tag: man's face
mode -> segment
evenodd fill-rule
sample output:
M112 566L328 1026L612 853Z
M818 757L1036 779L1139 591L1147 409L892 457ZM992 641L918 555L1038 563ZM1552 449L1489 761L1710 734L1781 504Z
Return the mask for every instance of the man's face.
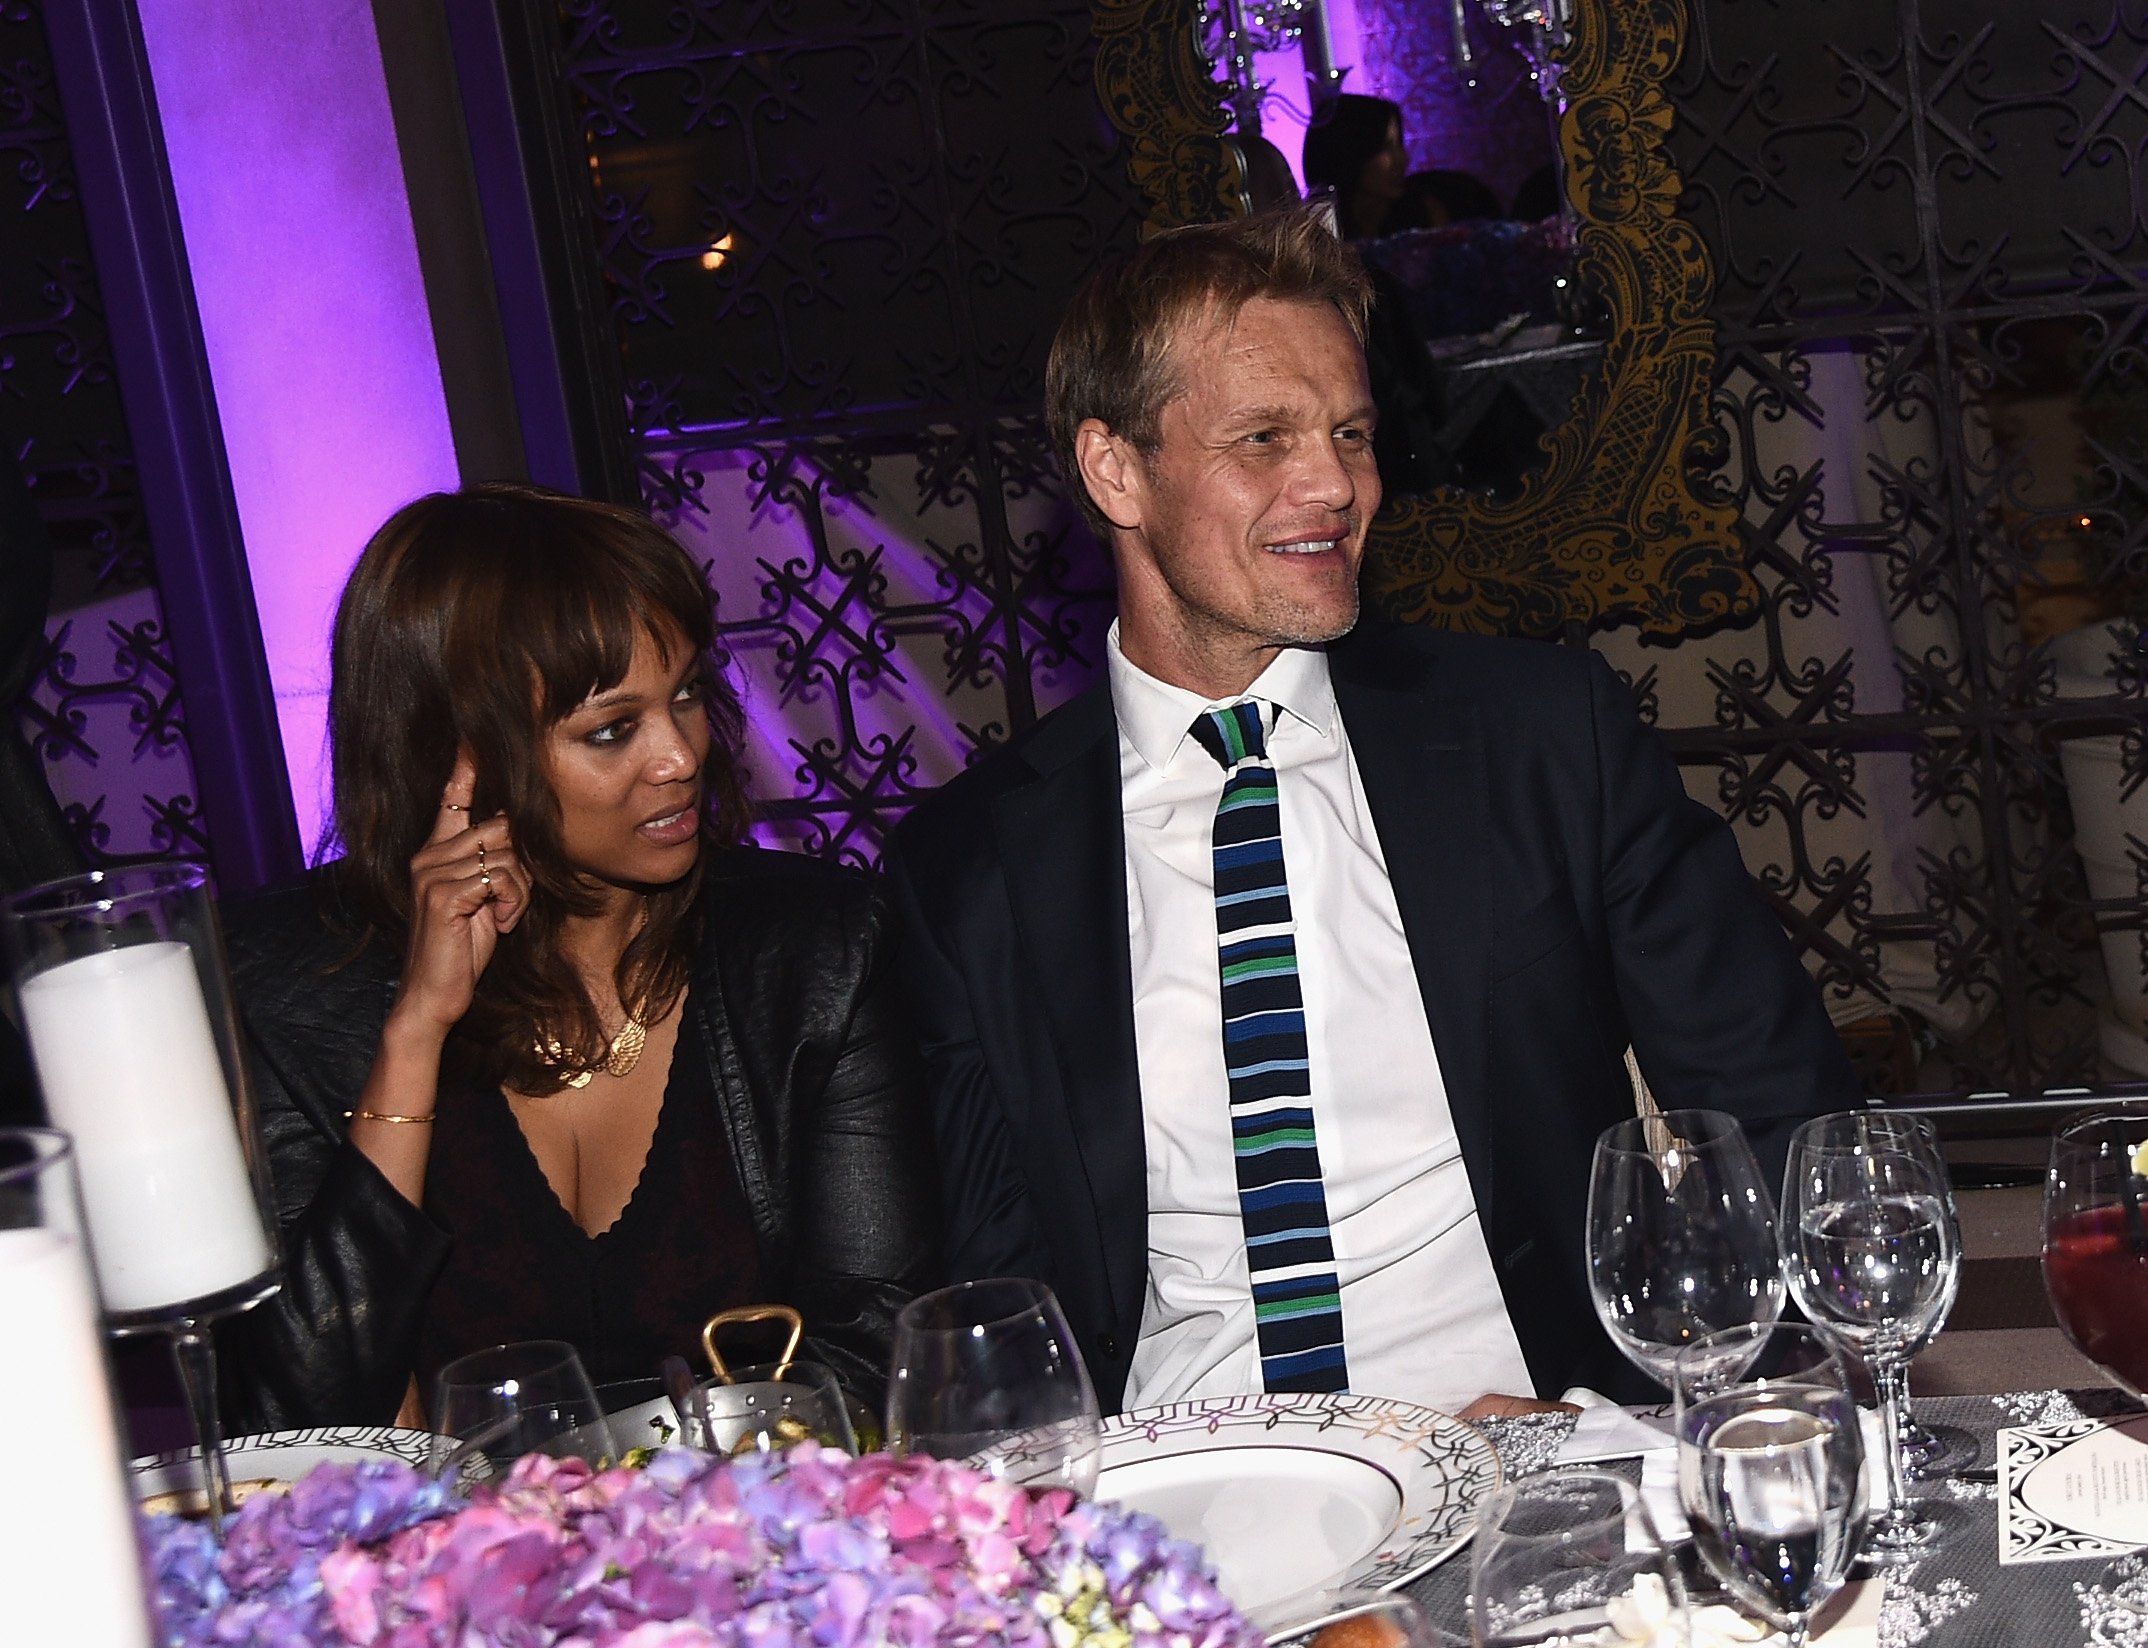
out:
M1352 628L1358 614L1358 571L1367 527L1382 495L1372 452L1373 407L1362 352L1342 316L1329 305L1257 298L1227 321L1192 325L1172 348L1181 391L1163 410L1158 449L1146 456L1121 447L1123 487L1097 499L1113 522L1121 579L1121 644L1131 660L1158 677L1217 697L1244 689L1282 647L1329 642Z

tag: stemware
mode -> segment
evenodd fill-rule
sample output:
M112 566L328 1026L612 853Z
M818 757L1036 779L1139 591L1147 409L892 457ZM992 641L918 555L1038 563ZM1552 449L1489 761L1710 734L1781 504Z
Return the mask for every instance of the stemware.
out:
M1975 1435L1960 1426L1921 1420L1913 1410L1905 1411L1902 1444L1905 1473L1911 1481L1944 1480L1950 1473L1973 1462L1979 1452ZM1908 1112L1889 1112L1887 1120L1917 1133L1935 1159L1943 1160L1938 1132L1928 1117ZM1954 1198L1951 1176L1947 1175L1947 1205L1958 1230L1960 1226L1959 1210ZM1932 1330L1935 1335L1944 1328L1944 1315Z
M2053 1131L2042 1204L2042 1268L2046 1291L2059 1324L2071 1342L2135 1400L2148 1400L2148 1176L2148 1110L2112 1108L2075 1115ZM2148 1612L2148 1577L2137 1560L2124 1559L2108 1568L2098 1583L2123 1605L2137 1612Z
M1047 1285L1026 1279L993 1279L960 1284L921 1296L905 1306L898 1317L886 1413L886 1438L889 1451L969 1460L997 1477L1034 1486L1065 1486L1085 1496L1094 1491L1101 1460L1101 1421L1097 1398L1059 1304Z
M1867 1532L1867 1560L1884 1564L1908 1562L1960 1524L1959 1513L1935 1500L1909 1498L1903 1447L1910 1360L1938 1333L1960 1285L1960 1241L1945 1166L1929 1131L1904 1119L1865 1111L1818 1117L1798 1127L1789 1147L1781 1231L1784 1263L1792 1294L1807 1317L1830 1326L1866 1363L1880 1401L1889 1503Z
M205 870L175 863L95 872L28 889L7 900L1 920L23 1022L49 1118L72 1138L107 1328L116 1335L157 1333L170 1343L194 1421L212 1527L220 1539L230 1491L217 1410L212 1322L257 1304L280 1286L276 1227L255 1116L239 1053L226 968Z
M1775 1203L1743 1131L1728 1114L1706 1110L1678 1110L1623 1120L1602 1133L1594 1148L1587 1216L1587 1249L1591 1297L1611 1340L1645 1373L1668 1387L1674 1360L1684 1346L1714 1331L1742 1324L1774 1322L1783 1311L1784 1289L1775 1226Z
M601 1466L618 1456L603 1409L575 1348L566 1342L543 1340L497 1345L450 1361L436 1375L432 1417L436 1433L430 1463L436 1475L451 1472L488 1477L500 1474L524 1453L539 1452Z
M1864 1507L1861 1483L1863 1447L1846 1366L1828 1338L1814 1329L1793 1324L1743 1327L1702 1339L1681 1354L1674 1377L1680 1499L1702 1560L1731 1594L1787 1635L1789 1648L1802 1648L1812 1614L1841 1585L1855 1554Z
M1587 1639L1609 1627L1605 1640L1682 1642L1688 1640L1687 1600L1676 1562L1664 1546L1633 1484L1607 1471L1566 1469L1524 1477L1494 1492L1480 1512L1473 1544L1471 1586L1473 1622L1479 1648L1510 1648L1557 1639Z

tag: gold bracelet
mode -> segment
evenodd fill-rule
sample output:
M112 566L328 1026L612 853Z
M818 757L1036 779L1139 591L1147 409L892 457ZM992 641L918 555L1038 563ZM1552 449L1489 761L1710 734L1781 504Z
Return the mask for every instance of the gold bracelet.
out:
M376 1112L364 1109L358 1109L352 1113L355 1119L359 1119L394 1124L431 1124L436 1118L432 1115L410 1115Z

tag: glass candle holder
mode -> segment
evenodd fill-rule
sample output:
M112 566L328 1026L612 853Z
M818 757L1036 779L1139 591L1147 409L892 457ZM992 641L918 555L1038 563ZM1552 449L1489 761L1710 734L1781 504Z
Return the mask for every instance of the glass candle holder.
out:
M29 889L0 906L11 976L50 1120L72 1138L101 1297L113 1333L163 1333L173 1346L201 1443L211 1519L219 1528L229 1495L217 1424L210 1322L260 1302L280 1285L276 1233L257 1128L241 1063L221 942L204 872L196 865L161 865L95 872Z

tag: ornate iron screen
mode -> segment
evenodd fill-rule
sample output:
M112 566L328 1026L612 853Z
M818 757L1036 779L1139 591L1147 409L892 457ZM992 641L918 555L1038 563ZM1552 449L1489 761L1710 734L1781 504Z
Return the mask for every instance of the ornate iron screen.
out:
M93 864L208 856L176 678L90 251L43 24L34 5L0 5L0 323L0 436L25 476L56 553L45 653L32 692L18 708L23 733L37 754L85 856Z
M1620 633L1596 641L1632 675L1686 764L1689 786L1720 804L1843 1021L1882 1013L1915 1032L1892 1063L1891 1085L1930 1092L2021 1093L2148 1077L2142 903L2148 880L2144 667L2133 642L2148 586L2148 258L2142 167L2148 152L2148 10L2107 0L2054 0L2032 7L1917 0L1882 7L1851 1L1695 0L1685 57L1671 84L1682 216L1705 236L1717 274L1716 442L1706 456L1718 498L1735 507L1764 606L1757 625L1663 648Z
M1066 501L1038 419L1044 352L1072 286L1097 259L1133 239L1141 212L1118 140L1097 101L1087 0L823 0L809 4L622 1L569 7L560 58L586 147L602 269L623 355L630 439L647 502L711 567L722 634L747 695L753 777L772 842L855 861L876 860L883 832L914 796L954 775L980 747L1017 733L1097 671L1113 601L1107 561Z

